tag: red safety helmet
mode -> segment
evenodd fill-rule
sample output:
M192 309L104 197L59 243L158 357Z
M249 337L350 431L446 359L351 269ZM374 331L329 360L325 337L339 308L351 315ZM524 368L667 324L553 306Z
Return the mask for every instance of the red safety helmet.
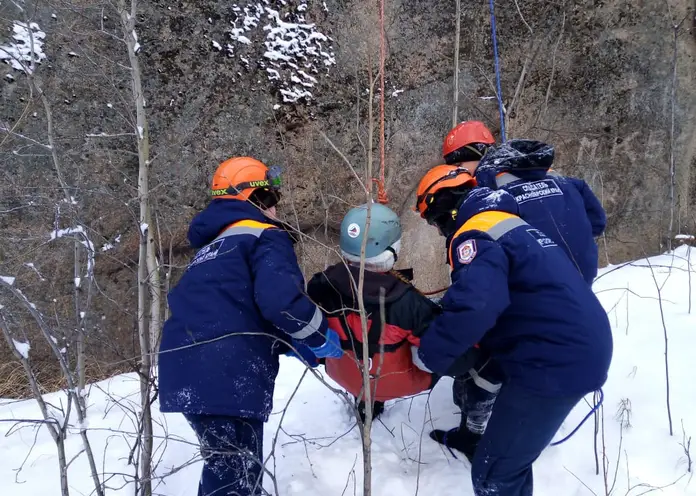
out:
M443 142L443 156L448 164L460 162L465 160L459 160L454 156L456 151L463 156L467 150L474 152L474 157L481 158L486 147L495 144L495 140L490 130L481 121L466 121L459 124L450 131Z

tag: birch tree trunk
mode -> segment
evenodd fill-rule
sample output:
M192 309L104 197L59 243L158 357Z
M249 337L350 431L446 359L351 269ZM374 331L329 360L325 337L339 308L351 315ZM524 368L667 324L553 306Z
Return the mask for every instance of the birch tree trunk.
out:
M149 181L149 138L141 69L137 54L139 47L135 26L137 7L137 0L131 0L129 11L123 0L118 3L131 72L133 100L136 111L136 134L139 164L138 175L138 193L140 213L140 240L138 270L138 329L141 352L140 375L141 410L139 472L140 479L139 494L145 496L152 496L152 482L153 428L151 406L151 390L156 362L153 358L159 344L161 321L161 289L152 222Z

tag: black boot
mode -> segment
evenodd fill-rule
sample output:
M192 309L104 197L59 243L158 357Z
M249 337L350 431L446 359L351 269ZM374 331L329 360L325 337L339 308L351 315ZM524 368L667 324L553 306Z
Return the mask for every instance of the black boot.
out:
M451 450L454 449L463 453L471 463L474 457L475 452L482 435L474 433L463 427L459 427L448 431L444 430L434 430L430 432L430 437L437 442L445 446ZM455 458L457 457L452 453Z
M373 404L373 411L372 416L373 420L377 418L384 410L384 402L375 401ZM365 419L365 401L360 401L357 406L358 413L364 425Z

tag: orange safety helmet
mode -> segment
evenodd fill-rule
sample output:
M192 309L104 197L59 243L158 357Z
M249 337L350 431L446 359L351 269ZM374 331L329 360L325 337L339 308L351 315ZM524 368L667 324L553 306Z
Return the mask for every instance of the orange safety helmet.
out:
M462 148L466 148L479 143L487 145L491 145L495 144L495 140L491 131L487 128L485 124L479 121L465 121L450 130L443 143L443 157L444 157ZM481 154L479 150L474 150L477 154Z
M417 188L417 196L416 207L413 209L420 214L422 218L426 218L426 212L433 201L436 193L441 190L449 188L454 188L466 185L474 188L477 184L475 179L466 169L453 165L439 165L430 169L423 177L420 181Z
M250 157L235 157L222 162L218 167L213 177L211 188L211 193L214 199L231 199L247 201L255 191L260 189L268 192L274 197L276 202L280 196L279 190L281 185L280 170L278 166L267 167L264 163Z

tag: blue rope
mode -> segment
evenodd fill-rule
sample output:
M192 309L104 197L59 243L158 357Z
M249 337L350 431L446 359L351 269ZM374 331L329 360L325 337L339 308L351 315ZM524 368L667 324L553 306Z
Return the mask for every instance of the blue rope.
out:
M551 446L557 446L565 442L570 439L595 412L596 412L603 402L604 396L602 389L601 388L598 390L599 394L599 401L595 405L590 411L571 433L562 439L556 442L551 443Z
M496 31L496 24L494 4L494 0L489 0L491 19L492 39L494 52L495 68L496 74L497 96L500 118L501 136L502 142L506 141L504 109L502 97L501 80L501 76L498 51L498 47Z

